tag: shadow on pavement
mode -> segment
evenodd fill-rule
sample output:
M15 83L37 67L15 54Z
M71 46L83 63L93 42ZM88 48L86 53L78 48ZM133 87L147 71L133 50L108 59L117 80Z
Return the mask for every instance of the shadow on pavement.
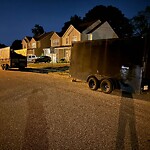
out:
M137 136L136 127L135 114L134 105L134 101L132 95L133 94L128 92L122 91L122 95L120 104L119 115L118 126L118 130L116 140L116 150L122 150L127 148L128 150L129 148L130 147L125 147L126 144L124 143L128 143L131 148L131 149L138 150L139 150L138 138Z
M48 74L50 72L67 72L69 70L69 66L64 66L62 67L51 67L37 68L28 68L28 67L22 70L16 69L9 69L9 71L17 71L28 72L39 73Z
M24 136L24 140L22 148L22 150L48 150L49 148L49 142L48 138L47 125L44 108L42 100L43 100L44 97L45 101L47 98L45 93L40 89L34 89L31 94L31 96L29 96L27 100L28 108L28 113L26 126Z

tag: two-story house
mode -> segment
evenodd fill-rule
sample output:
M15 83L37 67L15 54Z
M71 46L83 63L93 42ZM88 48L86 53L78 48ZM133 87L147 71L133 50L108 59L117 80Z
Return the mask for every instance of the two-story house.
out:
M55 59L59 57L59 55L58 51L53 48L56 48L61 46L61 36L60 38L59 33L53 32L52 36L50 38L50 47L46 48L43 49L45 57L46 56L50 56L52 60L52 62L56 63L57 61L57 59Z
M32 38L33 37L27 36L25 38L24 36L24 40L23 38L21 45L22 43L22 48L25 49L29 49L30 47L30 42Z
M78 41L82 40L81 39L81 33L72 25L70 25L66 31L62 36L63 37L61 37L57 35L53 36L51 39L51 46L54 47L54 52L55 50L56 56L57 61L58 63L61 59L65 59L66 61L70 61L71 50L71 46L73 42Z
M33 37L30 42L31 47L32 51L32 53L36 55L36 56L40 56L44 54L43 49L46 48L51 47L49 40L51 36L52 36L54 32L53 31L51 32L45 33L37 37Z
M43 49L51 46L49 40L51 36L52 36L54 32L47 32L49 33L44 33L41 35L37 37L32 37L29 42L27 41L26 36L22 41L22 48L25 48L26 46L27 50L27 55L33 55L31 54L38 56L44 55L43 54Z

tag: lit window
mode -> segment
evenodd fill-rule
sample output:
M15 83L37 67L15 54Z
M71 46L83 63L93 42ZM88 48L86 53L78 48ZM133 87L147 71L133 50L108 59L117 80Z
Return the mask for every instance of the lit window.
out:
M60 40L56 39L54 40L53 41L53 45L55 46L59 45L59 41Z
M36 48L36 43L32 43L32 48Z
M77 41L77 36L73 36L72 39L72 41Z

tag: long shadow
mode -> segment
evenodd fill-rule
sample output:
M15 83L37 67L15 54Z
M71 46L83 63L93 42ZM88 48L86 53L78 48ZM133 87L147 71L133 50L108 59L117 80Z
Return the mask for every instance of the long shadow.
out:
M132 93L124 91L122 92L121 103L119 113L118 129L116 141L116 150L123 150L125 149L125 145L126 141L125 141L127 133L129 134L130 139L129 143L131 143L131 149L134 150L139 150L138 137L137 138L136 125L135 114L134 107L134 103L132 95ZM129 132L127 132L128 130L126 129L129 129Z
M47 125L45 115L45 113L42 102L43 99L46 98L44 93L40 90L42 89L34 89L31 94L31 96L29 96L27 101L28 107L28 112L26 128L25 127L24 142L22 148L22 150L47 150L49 149L49 145L47 129Z
M28 67L21 70L17 69L9 69L9 71L17 71L26 72L39 73L48 74L50 72L64 72L68 70L69 70L69 66L65 66L61 67L50 67L36 68L28 68Z

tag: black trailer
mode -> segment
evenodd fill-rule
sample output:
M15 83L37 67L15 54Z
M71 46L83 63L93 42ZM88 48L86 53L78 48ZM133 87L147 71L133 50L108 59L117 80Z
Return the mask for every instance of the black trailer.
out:
M71 54L70 73L72 78L77 79L83 80L87 81L90 89L95 90L99 88L105 93L111 93L114 89L118 88L129 92L137 92L139 93L143 91L148 90L150 77L150 49L147 38L132 38L128 39L107 39L90 41L78 42L72 44Z

